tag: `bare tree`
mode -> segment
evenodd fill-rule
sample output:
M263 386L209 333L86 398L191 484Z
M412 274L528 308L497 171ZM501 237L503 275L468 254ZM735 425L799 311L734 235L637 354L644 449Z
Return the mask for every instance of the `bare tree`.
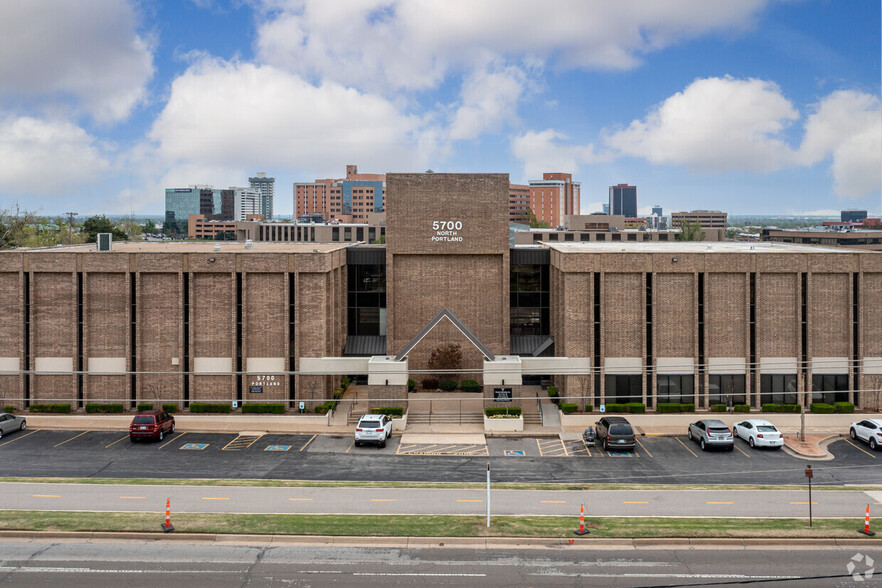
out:
M460 344L456 343L448 343L440 345L432 351L428 364L429 370L439 370L439 372L455 372L453 373L439 373L439 380L449 380L458 381L459 374L454 373L462 367L462 352Z

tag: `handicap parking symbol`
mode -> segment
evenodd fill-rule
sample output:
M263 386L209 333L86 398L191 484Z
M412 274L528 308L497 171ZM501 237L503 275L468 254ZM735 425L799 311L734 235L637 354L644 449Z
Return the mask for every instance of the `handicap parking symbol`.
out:
M631 457L631 454L628 452L618 452L610 451L609 454L612 457Z
M183 450L203 450L210 445L206 443L205 444L199 443L188 443L183 445L180 449Z
M523 450L504 450L504 455L507 456L525 456L525 451Z
M264 451L283 452L290 450L291 446L289 445L268 445Z

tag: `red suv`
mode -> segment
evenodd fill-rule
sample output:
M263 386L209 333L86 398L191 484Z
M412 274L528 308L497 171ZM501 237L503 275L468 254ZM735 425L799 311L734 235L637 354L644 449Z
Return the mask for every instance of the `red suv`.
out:
M131 442L135 442L139 439L146 438L159 440L162 441L166 433L174 433L175 425L174 417L165 411L159 410L151 410L138 413L134 418L129 430Z

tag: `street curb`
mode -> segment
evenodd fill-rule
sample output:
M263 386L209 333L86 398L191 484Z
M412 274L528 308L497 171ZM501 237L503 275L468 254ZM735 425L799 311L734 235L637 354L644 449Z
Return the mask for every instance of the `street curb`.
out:
M492 549L501 547L529 549L543 548L567 548L601 550L706 549L835 549L865 546L874 539L868 538L715 538L700 539L678 538L571 538L499 537L411 537L403 536L387 537L304 535L215 534L211 533L90 532L16 531L1 530L0 539L73 540L103 541L112 540L135 541L163 541L252 545L326 545L358 547L435 548L439 547Z
M835 434L822 438L817 444L818 448L824 451L823 455L815 455L802 452L789 446L785 443L782 449L794 457L819 461L828 461L834 459L834 456L827 450L827 446L834 441L839 439L843 436L839 434Z

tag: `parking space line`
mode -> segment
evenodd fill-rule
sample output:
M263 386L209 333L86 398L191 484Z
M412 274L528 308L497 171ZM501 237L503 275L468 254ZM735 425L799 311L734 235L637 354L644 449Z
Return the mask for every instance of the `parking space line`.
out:
M315 499L311 498L289 498L289 501L312 501Z
M478 503L480 503L484 501L482 500L462 499L461 499L457 499L456 502Z
M146 497L142 496L121 496L118 498L123 499L146 499Z
M86 431L84 432L79 434L67 440L55 445L54 447L58 447L68 442L73 440L86 434L91 431Z
M178 440L185 435L186 435L186 432L184 432L172 439L167 442L159 447L158 450L162 449L171 443Z
M646 501L623 501L623 504L647 504L650 502Z
M33 430L24 435L20 436L18 436L9 441L3 442L5 443L0 444L0 448L1 447L18 440L22 439L38 432L40 431L38 430Z
M228 500L231 498L227 497L202 497L203 500Z
M225 451L240 451L248 448L256 442L262 435L239 435L220 450Z
M53 498L59 498L62 496L60 495L49 495L37 494L33 494L32 497L36 497Z
M299 451L304 451L309 445L317 436L318 435L313 435Z
M747 457L750 458L751 456L746 453L736 445L733 445L736 450L740 452Z
M680 443L685 449L695 457L697 457L697 454L696 454L683 443L679 438L675 437L673 438Z
M642 443L641 444L638 438L637 440L635 436L635 440L640 447L645 451L647 455L651 458L653 457L651 453L645 448Z
M354 441L353 441L346 450L345 453L349 453L350 451L354 446Z
M861 448L856 445L849 440L848 439L844 439L846 443L850 444L851 445L860 451L873 458L876 459L876 456L875 456Z
M129 435L126 435L126 436L110 444L105 446L104 448L108 448L120 442L129 438Z

